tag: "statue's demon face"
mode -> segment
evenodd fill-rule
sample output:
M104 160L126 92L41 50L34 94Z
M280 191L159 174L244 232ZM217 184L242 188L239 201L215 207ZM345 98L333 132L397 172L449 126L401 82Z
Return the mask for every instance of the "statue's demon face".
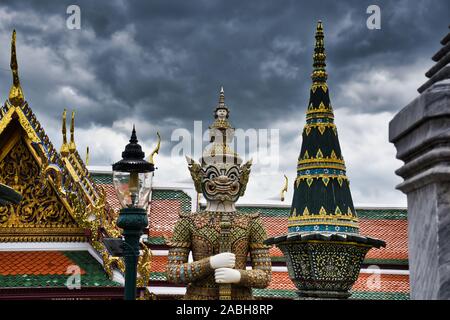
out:
M240 184L239 179L242 173L239 166L235 165L228 167L210 165L203 170L202 191L207 200L230 201L235 202L239 198Z
M241 166L234 164L213 164L202 167L192 159L188 158L189 169L191 173L197 192L202 193L207 200L212 201L227 201L236 202L240 196L244 194L248 180L250 171L251 161L248 162Z

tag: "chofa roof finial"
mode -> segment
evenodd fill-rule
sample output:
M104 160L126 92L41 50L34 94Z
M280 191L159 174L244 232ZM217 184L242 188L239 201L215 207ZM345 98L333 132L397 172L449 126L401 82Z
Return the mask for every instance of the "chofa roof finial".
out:
M68 148L69 148L69 152L71 153L75 152L76 148L76 145L74 139L74 123L75 111L72 111L71 124L70 132L71 134L70 142Z
M9 100L12 105L17 106L21 106L24 101L24 96L23 91L21 87L18 72L18 66L16 54L16 31L14 30L12 34L11 45L11 60L10 65L13 77L13 83L10 90L9 96Z
M66 115L67 111L65 108L63 113L62 120L62 129L63 141L61 147L60 152L63 157L67 156L69 153L69 148L67 143L66 128Z

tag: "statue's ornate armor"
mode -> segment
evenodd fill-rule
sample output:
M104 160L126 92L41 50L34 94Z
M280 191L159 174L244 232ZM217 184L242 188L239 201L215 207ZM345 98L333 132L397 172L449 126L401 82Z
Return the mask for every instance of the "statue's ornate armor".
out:
M229 147L228 143L232 138L234 131L228 121L229 110L224 103L223 88L220 95L219 104L216 108L216 119L210 128L210 139L211 143L204 151L199 163L187 157L190 172L197 192L202 193L207 201L205 210L200 212L182 214L179 219L174 229L172 239L166 243L170 246L168 259L167 276L170 282L187 284L187 291L185 299L252 299L252 287L261 288L268 286L271 278L271 262L268 249L263 243L266 238L266 233L258 214L239 213L235 208L235 202L244 194L250 173L251 161L241 165L242 159ZM234 270L225 269L240 277L226 282L216 283L215 271L210 262L210 257L225 252L233 253L235 257ZM252 269L246 270L248 257L250 260ZM188 262L189 252L192 252L193 262Z
M189 283L185 299L218 299L219 293L219 288L214 279L214 270L210 267L209 257L219 253L220 225L221 214L230 214L230 213L223 213L200 212L198 213L181 215L175 227L173 239L168 243L170 247L169 254L168 280L175 283ZM241 277L240 284L232 284L231 299L252 299L251 287L264 288L269 284L271 277L271 262L267 247L263 243L267 236L258 214L232 213L230 217L231 223L230 236L231 250L236 256L235 269L239 270ZM188 264L188 254L192 250L194 262ZM248 254L250 257L252 270L246 270Z

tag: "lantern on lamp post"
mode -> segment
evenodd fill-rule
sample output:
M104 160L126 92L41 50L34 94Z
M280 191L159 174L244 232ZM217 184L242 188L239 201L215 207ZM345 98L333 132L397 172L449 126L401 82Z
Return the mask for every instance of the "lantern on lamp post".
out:
M125 262L125 300L135 300L136 294L137 262L138 264L140 238L148 224L147 209L151 192L154 164L144 160L145 154L138 142L134 125L132 134L128 144L122 154L122 159L112 165L113 173L113 183L119 200L122 206L117 222L117 226L123 229L123 255Z

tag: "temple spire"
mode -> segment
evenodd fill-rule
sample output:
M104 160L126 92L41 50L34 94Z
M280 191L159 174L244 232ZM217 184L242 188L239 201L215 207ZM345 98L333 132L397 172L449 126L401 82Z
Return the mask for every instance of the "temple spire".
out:
M62 130L63 142L61 147L60 152L63 157L68 155L69 153L69 148L67 143L66 128L66 114L67 112L65 108L63 113L62 120Z
M329 95L329 91L326 83L327 77L325 66L324 34L322 22L318 21L316 29L312 81L309 101L306 114L306 122L302 135L303 139L297 166L297 176L295 184L293 200L289 222L289 232L304 232L317 231L358 233L358 224L349 186L349 181L346 174L346 168L337 133L337 129L334 123L334 114Z
M315 45L313 59L313 72L311 76L313 83L326 83L327 77L326 68L325 70L326 64L326 57L324 45L324 34L323 25L320 19L317 24L315 36Z
M18 72L18 66L16 54L16 31L14 30L12 34L11 45L11 60L10 65L12 73L13 79L13 83L10 90L9 96L9 100L12 105L17 106L21 106L24 101L24 96L23 91L21 87Z
M71 124L70 132L71 134L70 142L68 148L69 148L69 152L71 153L75 152L76 148L76 145L74 139L74 123L75 111L72 111Z

